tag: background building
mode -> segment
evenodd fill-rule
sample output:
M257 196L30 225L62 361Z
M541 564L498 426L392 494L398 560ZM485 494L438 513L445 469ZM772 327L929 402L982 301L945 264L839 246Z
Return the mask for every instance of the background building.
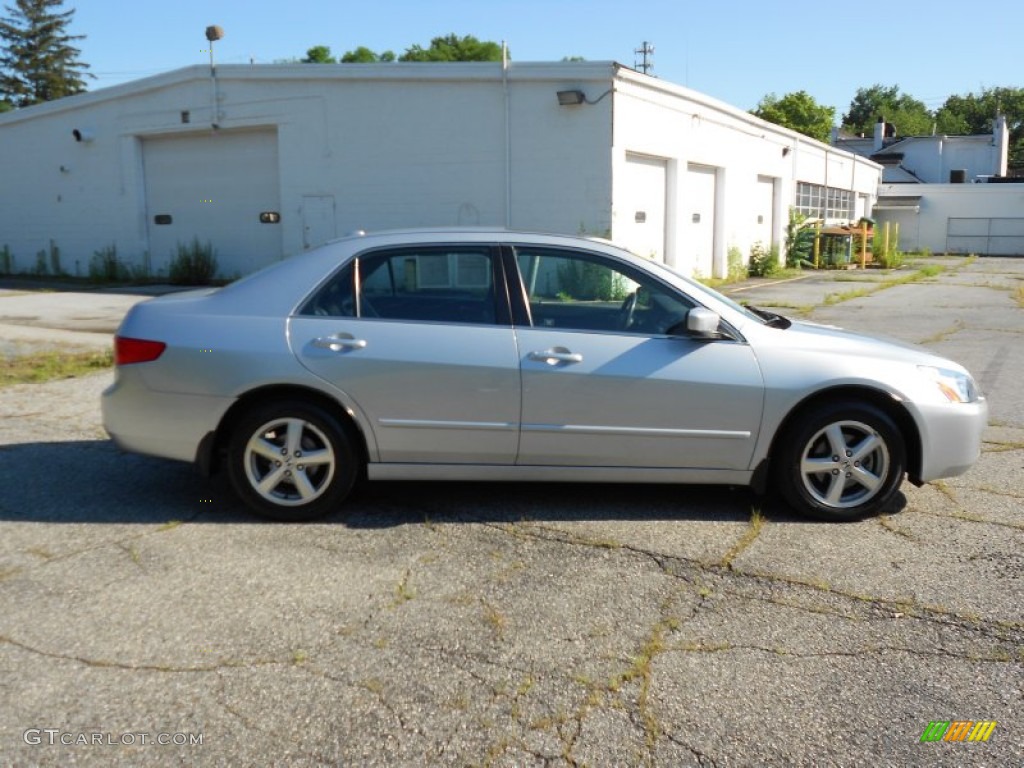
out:
M177 246L197 238L214 244L222 274L244 273L356 229L457 225L483 225L608 236L639 253L662 260L687 273L724 276L730 247L747 254L754 242L782 245L789 208L844 222L871 213L881 167L867 158L820 143L706 96L608 62L559 63L395 63L371 65L281 65L193 67L0 115L0 166L5 192L0 212L0 248L7 244L19 271L30 271L38 253L56 243L66 272L86 275L93 252L115 244L121 258L154 274L166 271Z
M891 126L883 121L876 123L873 137L842 137L836 132L833 136L833 145L869 157L883 166L883 181L875 210L878 223L898 228L899 250L992 255L1024 255L1024 179L1007 178L1009 135L1005 115L995 117L992 133L962 136L932 135L899 138L891 135Z

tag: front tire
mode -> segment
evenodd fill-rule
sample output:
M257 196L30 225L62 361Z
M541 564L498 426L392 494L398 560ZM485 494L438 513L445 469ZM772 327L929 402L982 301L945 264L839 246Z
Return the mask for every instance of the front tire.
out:
M257 406L242 416L232 429L228 444L228 473L234 489L244 503L261 516L280 521L304 521L321 517L337 510L348 495L359 473L358 454L351 439L335 417L319 407L299 400L291 400Z
M884 411L870 404L845 401L816 407L799 417L778 442L780 449L775 464L778 487L786 501L798 512L807 516L826 521L844 521L855 520L879 513L892 502L904 477L906 465L905 442L896 424Z

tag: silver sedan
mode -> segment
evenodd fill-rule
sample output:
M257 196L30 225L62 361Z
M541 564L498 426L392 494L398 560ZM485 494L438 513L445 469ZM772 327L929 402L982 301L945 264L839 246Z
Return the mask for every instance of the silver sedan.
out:
M890 505L905 475L915 484L965 472L978 457L988 405L964 367L924 350L743 307L661 265L597 240L504 231L429 230L353 236L270 267L227 286L162 297L132 307L115 336L116 379L102 396L105 428L124 450L196 463L206 473L223 467L243 501L260 515L282 520L307 520L338 510L358 479L425 480L634 482L773 485L796 511L823 520L850 520L879 512Z

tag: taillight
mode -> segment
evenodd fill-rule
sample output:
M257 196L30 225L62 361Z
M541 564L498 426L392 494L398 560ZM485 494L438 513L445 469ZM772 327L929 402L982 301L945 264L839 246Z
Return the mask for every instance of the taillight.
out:
M115 354L115 364L119 366L138 363L148 362L158 359L166 348L166 343L157 341L138 339L115 336L114 350Z

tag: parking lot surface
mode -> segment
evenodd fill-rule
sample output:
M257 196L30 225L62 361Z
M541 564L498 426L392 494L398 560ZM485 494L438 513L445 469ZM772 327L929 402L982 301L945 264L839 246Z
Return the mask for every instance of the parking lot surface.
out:
M222 480L204 481L185 465L119 453L100 428L98 397L111 374L0 389L0 754L1 765L446 765L735 766L1024 765L1024 312L1013 295L1024 279L1024 259L929 259L945 269L937 275L843 273L739 286L735 297L823 322L922 343L969 366L990 400L990 421L980 462L965 476L904 489L903 508L895 514L844 525L808 522L746 490L723 487L383 483L366 485L335 517L302 526L265 523L243 510ZM996 721L986 742L921 741L930 722Z

